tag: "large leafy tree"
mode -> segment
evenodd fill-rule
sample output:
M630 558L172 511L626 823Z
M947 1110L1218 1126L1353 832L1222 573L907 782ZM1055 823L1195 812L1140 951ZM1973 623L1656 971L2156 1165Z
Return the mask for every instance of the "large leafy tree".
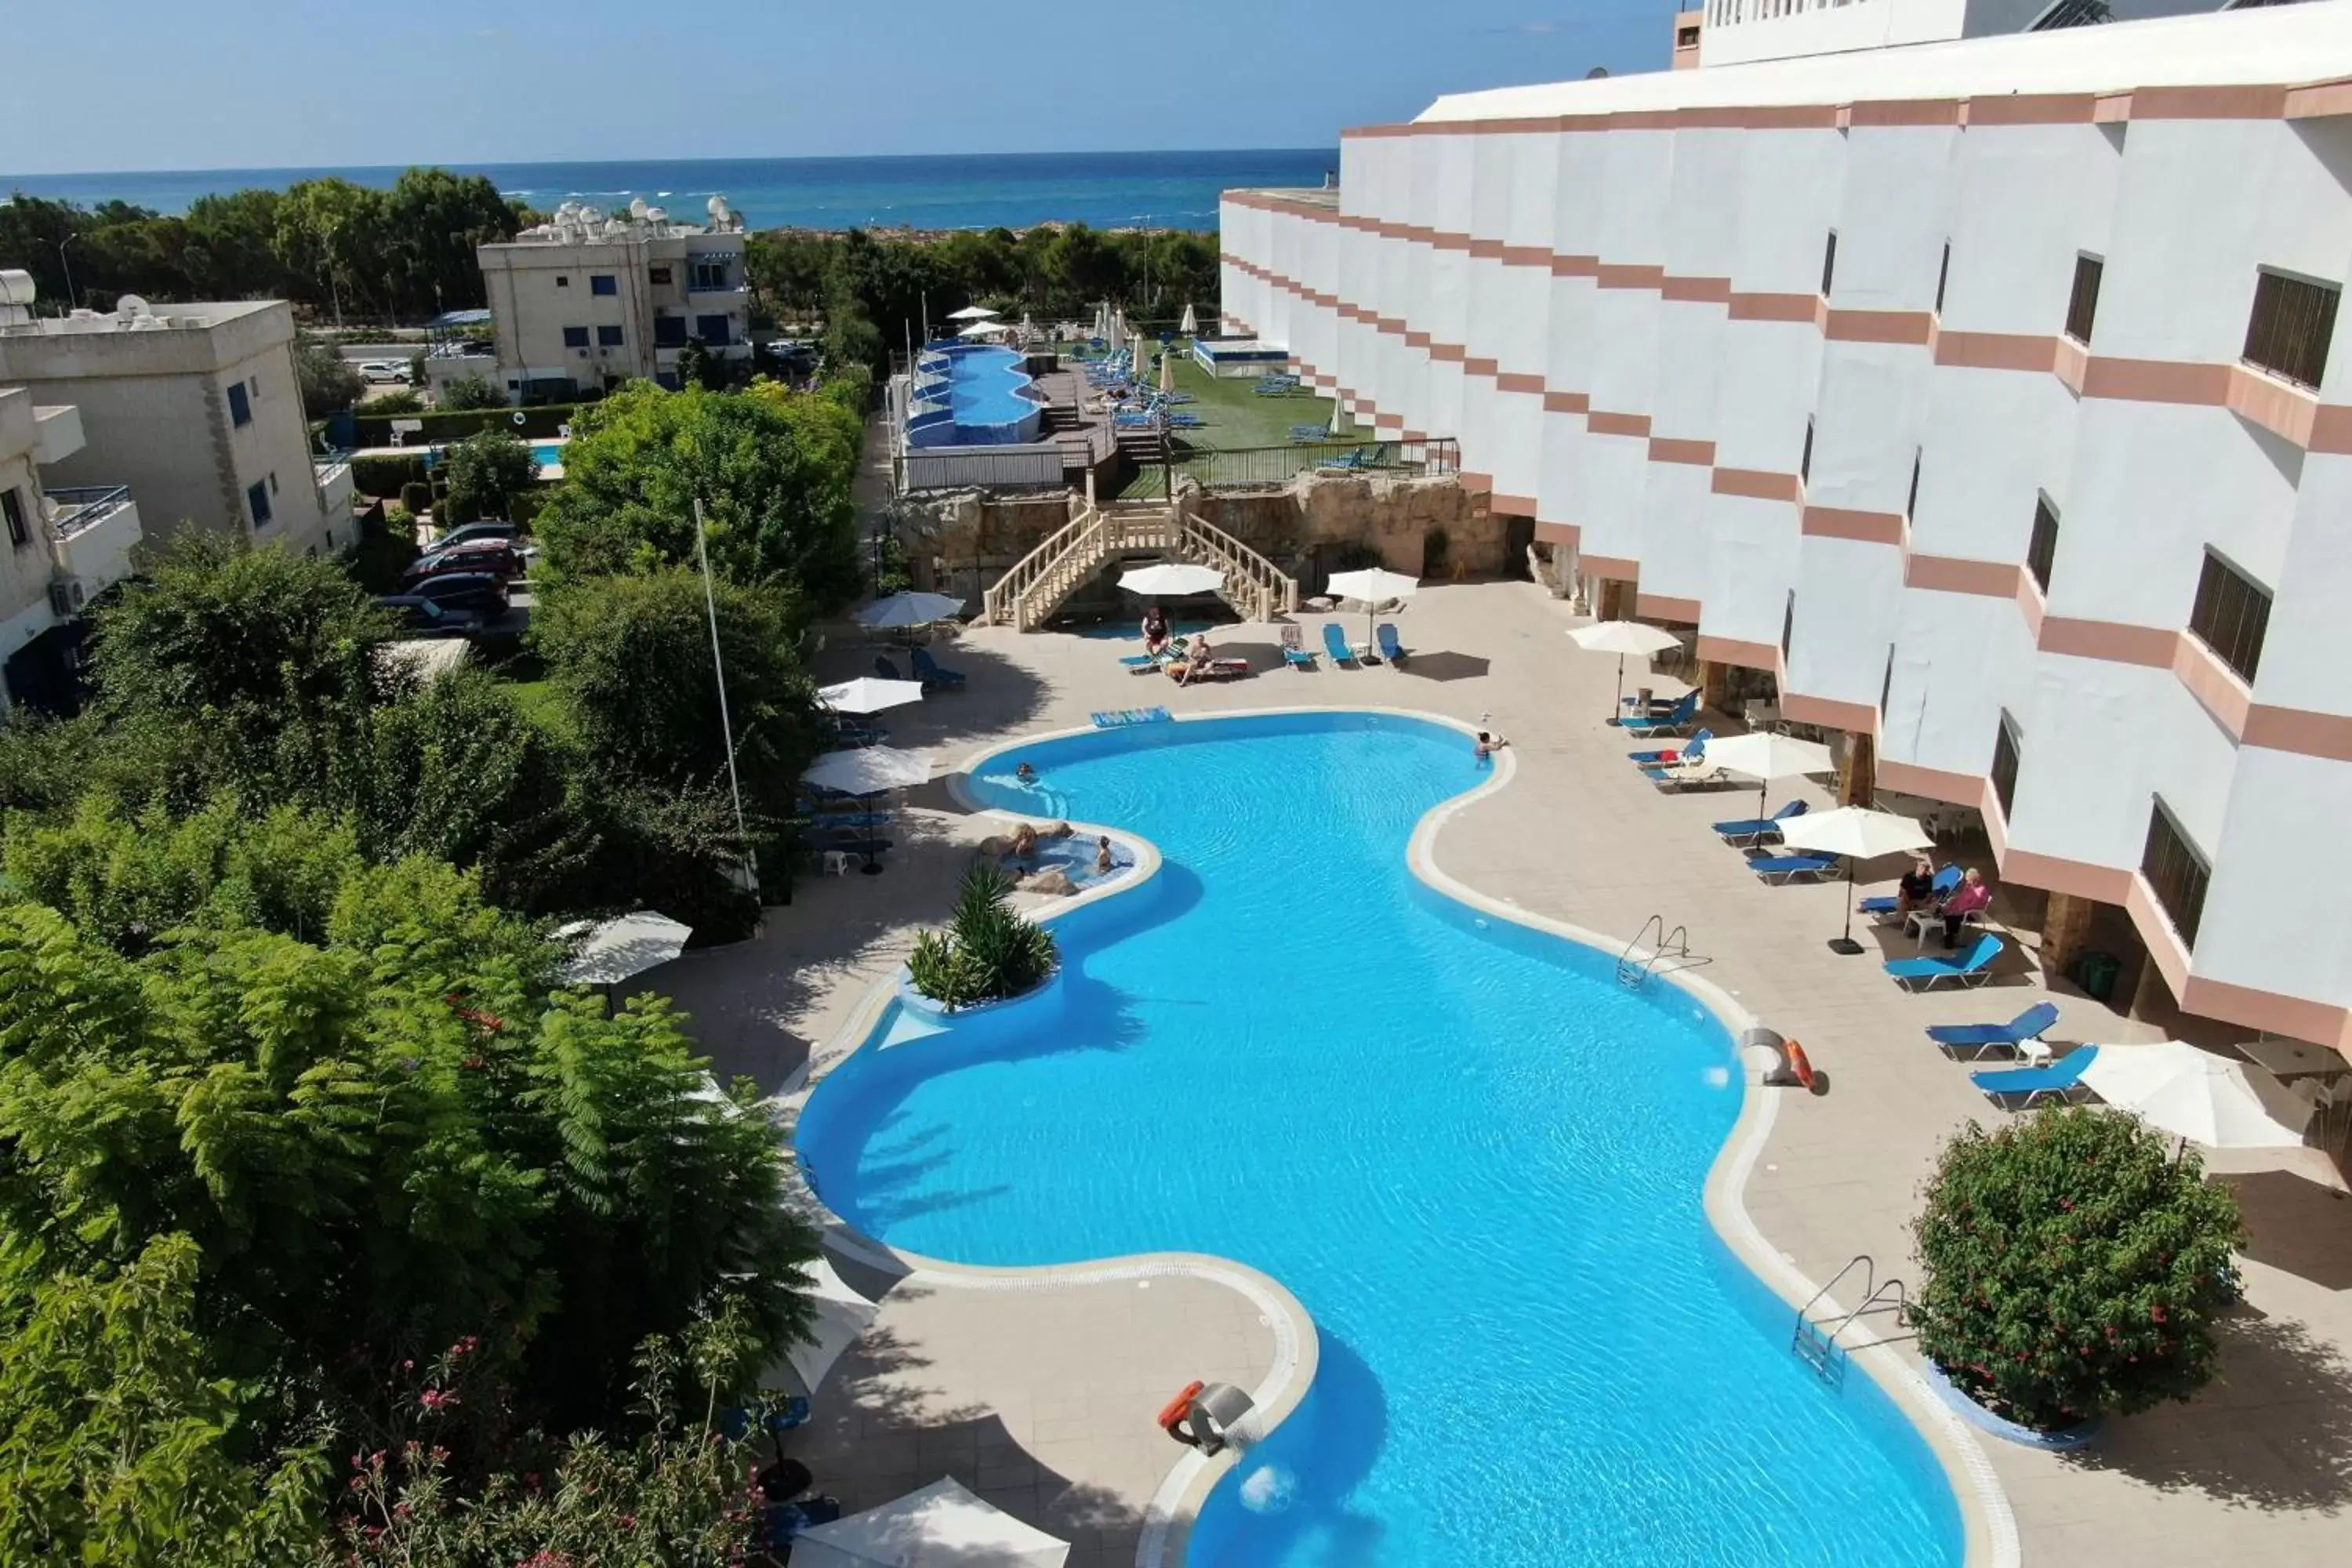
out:
M486 517L507 518L514 516L520 504L530 493L539 472L530 447L509 427L491 424L456 445L448 453L445 521L455 525Z
M855 444L843 447L835 412L803 415L797 395L721 394L698 390L671 393L642 382L629 385L578 416L565 453L565 482L533 524L555 572L567 576L654 571L696 559L694 501L704 504L710 561L720 575L744 584L777 579L793 584L820 608L845 601L857 587L857 540L849 487L855 472Z
M2217 1372L2216 1319L2233 1296L2231 1253L2241 1231L2236 1200L2225 1187L2205 1182L2200 1162L2126 1114L2092 1108L2054 1108L1988 1131L1972 1124L1946 1146L1913 1228L1924 1279L1911 1312L1920 1348L1971 1395L2032 1427L2053 1428L2189 1398Z

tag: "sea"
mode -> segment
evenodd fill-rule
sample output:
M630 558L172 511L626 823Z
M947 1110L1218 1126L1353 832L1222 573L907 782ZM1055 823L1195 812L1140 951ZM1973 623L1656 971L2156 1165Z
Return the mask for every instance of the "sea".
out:
M1151 227L1212 231L1217 227L1219 193L1234 187L1321 185L1339 166L1335 148L1298 150L1196 151L458 164L445 167L489 176L502 192L545 211L573 198L613 211L641 196L682 219L699 220L716 194L755 227L970 229L1081 221L1097 227ZM403 166L217 170L0 176L0 189L90 205L118 199L171 216L203 195L335 175L362 184L390 186Z

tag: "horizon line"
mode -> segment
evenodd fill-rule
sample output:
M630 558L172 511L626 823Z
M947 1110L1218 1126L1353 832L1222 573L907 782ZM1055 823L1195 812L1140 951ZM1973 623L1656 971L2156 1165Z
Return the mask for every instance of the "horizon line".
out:
M29 170L0 172L0 184L19 179L55 179L105 176L232 174L357 171L404 171L414 168L465 168L579 165L621 166L673 163L752 163L960 159L1097 157L1196 153L1338 153L1340 142L1336 139L1327 146L1245 146L1107 148L989 152L890 153L778 155L745 154L612 158L432 159L386 163L222 165L188 168Z

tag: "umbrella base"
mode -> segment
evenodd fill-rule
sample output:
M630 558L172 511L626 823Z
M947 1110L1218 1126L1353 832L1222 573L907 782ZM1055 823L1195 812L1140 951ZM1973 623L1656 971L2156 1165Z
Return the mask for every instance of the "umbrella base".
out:
M884 868L878 861L869 860L859 868L860 873L866 875L877 875L883 873Z
M1826 945L1832 951L1846 956L1858 955L1864 951L1864 944L1849 936L1842 936L1835 939L1830 939Z

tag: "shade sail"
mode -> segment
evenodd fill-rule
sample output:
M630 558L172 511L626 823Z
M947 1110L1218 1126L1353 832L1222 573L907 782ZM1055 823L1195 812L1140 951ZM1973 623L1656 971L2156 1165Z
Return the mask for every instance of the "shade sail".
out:
M795 1538L793 1546L793 1568L1063 1568L1070 1546L981 1500L950 1477L931 1485L872 1510L808 1530Z
M641 910L600 922L577 921L559 929L556 936L578 941L574 956L560 972L567 984L592 985L614 984L678 957L692 929L653 910Z
M864 677L818 689L818 700L835 712L866 714L922 700L924 689L919 681L889 679L874 677Z
M853 795L874 794L926 782L930 775L932 754L878 746L830 752L816 758L804 773L803 782L809 787Z
M2133 1112L2152 1127L2210 1148L2298 1147L2313 1109L2261 1069L2177 1040L2147 1045L2103 1046L2080 1079L2109 1105Z
M1122 589L1146 595L1181 596L1215 591L1222 586L1224 574L1214 567L1191 563L1161 563L1122 572L1118 584Z
M932 593L908 591L889 595L860 608L851 617L860 625L875 627L906 627L928 625L961 615L964 607L965 600Z

